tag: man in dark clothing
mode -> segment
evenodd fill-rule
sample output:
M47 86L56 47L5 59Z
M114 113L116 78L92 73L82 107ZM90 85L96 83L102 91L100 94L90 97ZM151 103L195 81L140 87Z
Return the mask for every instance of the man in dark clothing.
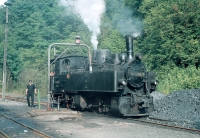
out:
M36 95L36 90L35 86L32 82L32 80L29 80L29 84L27 85L26 92L28 105L29 107L33 107L34 105L34 91ZM30 103L30 99L29 101L30 98L31 96L31 106Z

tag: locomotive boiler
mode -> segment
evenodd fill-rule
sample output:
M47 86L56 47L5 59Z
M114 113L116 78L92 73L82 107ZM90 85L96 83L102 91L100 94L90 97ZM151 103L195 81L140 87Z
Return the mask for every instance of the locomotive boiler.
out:
M125 36L126 44L126 52L122 53L111 54L111 51L107 49L98 49L93 51L93 56L75 56L77 55L69 56L55 56L55 58L51 60L51 64L54 65L54 74L50 78L50 90L51 100L66 105L68 108L76 110L95 110L101 113L111 113L116 115L125 116L135 116L148 115L153 109L153 99L150 93L155 90L156 86L156 76L155 72L147 71L146 67L142 62L142 58L141 54L134 54L133 47L133 37L129 35Z

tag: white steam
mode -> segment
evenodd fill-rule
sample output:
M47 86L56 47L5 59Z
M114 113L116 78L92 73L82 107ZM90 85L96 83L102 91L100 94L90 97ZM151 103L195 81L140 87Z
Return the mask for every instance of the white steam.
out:
M135 12L135 10L136 9L125 6L124 1L125 0L114 0L109 2L109 7L108 7L110 11L113 11L113 16L111 17L113 26L117 28L121 34L122 35L124 36L129 35L133 35L131 36L137 37L142 34L142 30L143 26L142 21L134 16Z
M8 0L0 0L0 6L3 5L4 5L4 3Z
M84 22L87 26L90 31L92 32L91 42L93 45L95 50L96 49L97 49L98 42L97 37L100 33L101 16L105 11L105 4L104 0L60 0L60 3L65 6L68 7L73 7L74 12L75 12L80 15L80 16Z

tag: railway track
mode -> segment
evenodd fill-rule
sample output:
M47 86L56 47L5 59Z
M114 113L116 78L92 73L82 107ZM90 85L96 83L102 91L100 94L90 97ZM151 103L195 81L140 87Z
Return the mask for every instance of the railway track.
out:
M144 118L140 117L142 118L137 119L139 118L135 119L136 118L127 118L127 119L136 121L150 124L154 124L155 125L168 127L177 129L191 132L194 133L192 132L199 134L200 134L200 130L198 129L191 128L187 128L179 126L172 125L168 124L169 122L180 123L189 123L187 122L176 122L176 120L166 120L152 117L148 117ZM5 98L9 100L13 100L22 102L26 102L26 100L22 98L19 98L7 96ZM41 102L42 105L46 105L46 102ZM1 94L0 96L1 98Z
M179 126L171 125L166 123L172 122L177 123L184 123L182 122L177 122L174 120L168 120L162 119L151 117L146 117L148 118L143 119L145 118L138 119L128 118L127 119L136 121L145 123L152 124L156 125L161 126L172 128L173 128L186 131L193 133L200 134L200 130L198 129L191 128L187 128ZM183 122L186 123L188 122Z
M52 137L31 127L24 124L9 117L8 116L1 113L0 112L1 125L5 126L4 127L4 129L0 131L0 137L2 138L6 138L21 137L25 137L42 138L50 138Z
M5 99L10 100L12 100L22 102L27 102L26 98L22 97L17 97L5 96ZM47 105L47 103L45 102L40 102L41 105ZM38 102L36 101L33 102L38 104ZM0 95L0 99L2 96L3 95Z
M5 132L0 131L0 138L9 138L9 136L4 133Z

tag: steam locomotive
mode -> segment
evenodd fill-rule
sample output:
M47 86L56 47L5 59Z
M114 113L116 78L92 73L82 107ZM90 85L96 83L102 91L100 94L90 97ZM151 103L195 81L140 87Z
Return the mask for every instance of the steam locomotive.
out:
M52 100L56 101L60 103L64 103L68 108L75 110L94 110L101 113L111 113L115 115L124 116L138 116L149 115L152 111L154 109L153 104L153 99L150 93L155 90L156 86L156 76L155 72L148 72L145 66L142 62L142 58L141 54L134 54L133 49L133 37L129 35L125 36L126 43L126 47L127 51L123 53L117 54L111 54L110 50L106 49L102 49L94 50L92 58L88 56L61 56L51 60L51 62L54 61L55 73L50 80L50 88Z

